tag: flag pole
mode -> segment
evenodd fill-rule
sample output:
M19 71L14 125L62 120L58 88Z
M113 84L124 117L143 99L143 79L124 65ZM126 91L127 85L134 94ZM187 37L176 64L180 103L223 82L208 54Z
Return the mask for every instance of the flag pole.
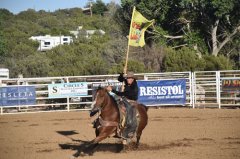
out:
M127 72L128 61L129 49L129 43L128 45L126 55L125 64L123 72L125 75Z
M126 55L125 64L123 72L125 76L126 72L127 73L128 62L128 58L130 46L129 44L130 42L130 35L132 27L132 24L133 18L135 11L135 6L134 6L132 14L130 27L129 32L128 39L128 43ZM121 90L123 91L124 89L124 82L123 82Z
M130 40L130 35L132 27L133 17L133 16L135 12L135 6L134 6L132 14L130 27L128 39L128 44L127 48L126 57L125 64L123 72L125 75L127 73L128 59L129 52L130 46L129 48L130 44L129 46Z

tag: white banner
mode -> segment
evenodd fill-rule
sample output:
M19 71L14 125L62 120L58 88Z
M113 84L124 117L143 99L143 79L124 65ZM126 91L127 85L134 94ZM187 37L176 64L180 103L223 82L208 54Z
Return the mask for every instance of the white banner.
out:
M53 84L49 84L48 87L48 92L49 98L58 98L65 97L80 96L84 96L88 95L88 89L87 82L78 82L74 83L69 83Z

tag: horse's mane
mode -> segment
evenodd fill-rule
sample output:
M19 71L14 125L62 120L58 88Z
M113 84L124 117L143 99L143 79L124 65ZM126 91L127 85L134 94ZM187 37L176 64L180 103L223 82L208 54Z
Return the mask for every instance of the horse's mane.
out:
M108 95L114 103L114 104L118 109L118 105L116 100L112 95L111 96L109 92L107 92Z
M115 107L119 108L118 107L118 105L116 99L111 95L110 94L107 90L106 92L107 94L113 102ZM102 87L98 87L97 91L98 90L103 90L106 89Z

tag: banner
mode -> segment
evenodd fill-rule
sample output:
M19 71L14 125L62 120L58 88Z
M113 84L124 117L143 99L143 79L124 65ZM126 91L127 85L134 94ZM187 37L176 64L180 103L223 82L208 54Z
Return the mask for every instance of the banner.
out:
M240 79L225 79L223 80L222 81L222 89L223 91L236 92L240 92Z
M60 98L64 97L64 98L68 97L79 96L87 96L88 94L88 87L87 82L77 82L73 83L67 83L53 84L49 84L48 87L48 92L49 98Z
M33 86L17 86L13 87L0 87L0 106L7 106L24 105L35 105L36 103L36 96L35 87Z
M142 103L146 105L165 105L163 104L170 105L185 105L186 101L186 81L185 79L181 79L179 80L168 80L148 81L137 81L138 83L139 91L138 98L138 102Z
M153 25L154 20L151 20L151 21L147 19L140 13L134 7L132 15L132 18L130 27L129 40L129 44L130 46L134 46L139 47L137 46L143 47L145 44L144 35L146 30L149 26Z
M117 81L119 80L108 80L105 82L96 82L92 83L92 89L93 101L94 99L94 98L96 91L98 88L99 87L103 87L112 86L113 89L117 91L121 91L122 83L122 82ZM112 95L114 94L112 92L108 92Z

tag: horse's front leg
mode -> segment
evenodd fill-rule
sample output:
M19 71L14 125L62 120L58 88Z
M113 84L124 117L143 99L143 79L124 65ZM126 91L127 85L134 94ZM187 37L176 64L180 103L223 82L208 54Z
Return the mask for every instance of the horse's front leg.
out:
M106 126L108 127L102 127L96 131L96 138L91 141L91 143L98 143L105 139L115 132L116 128L117 127L110 126Z
M89 155L93 155L94 151L94 149L98 144L100 142L105 139L113 133L116 129L116 127L112 127L108 126L110 127L101 127L99 131L99 133L97 137L91 141L80 146L82 147L72 156L77 157L78 157L78 156L87 154Z
M138 132L136 136L136 145L135 145L137 149L139 146L139 144L142 132Z
M98 144L100 142L105 139L112 134L112 131L109 132L99 133L99 135L94 139L90 142L88 143L90 144L85 145L85 150L84 148L83 152L88 154L89 155L93 155L94 151L94 150Z

